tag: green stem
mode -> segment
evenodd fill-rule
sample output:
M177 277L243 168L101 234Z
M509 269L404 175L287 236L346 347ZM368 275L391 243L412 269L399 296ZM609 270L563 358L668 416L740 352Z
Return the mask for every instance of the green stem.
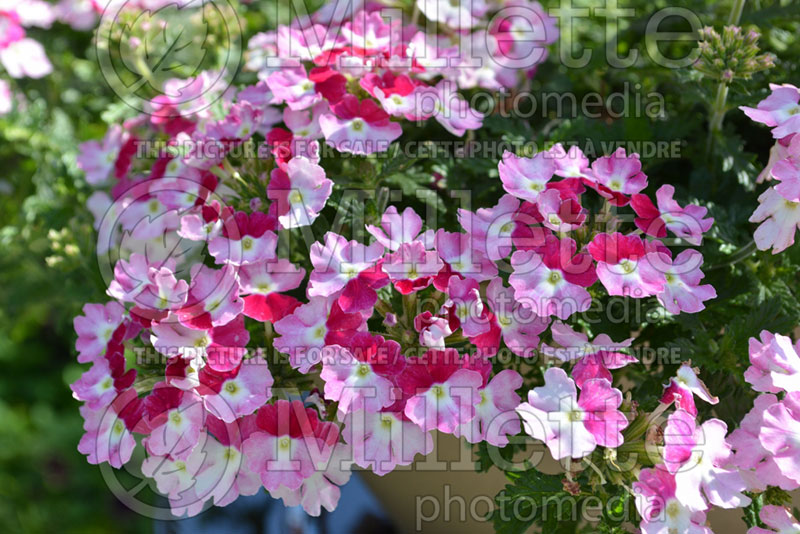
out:
M735 0L734 2L733 9L730 14L728 22L729 25L733 25L735 26L739 24L743 11L746 0Z
M722 126L727 109L726 105L728 94L728 85L727 81L721 81L718 87L709 125L709 129L708 148L710 149L714 134L722 130ZM743 11L746 0L735 0L728 21L728 25L735 26L739 24Z
M715 270L729 266L731 266L751 256L756 251L757 247L755 241L751 240L748 244L743 247L726 262L709 267L706 271L710 271Z

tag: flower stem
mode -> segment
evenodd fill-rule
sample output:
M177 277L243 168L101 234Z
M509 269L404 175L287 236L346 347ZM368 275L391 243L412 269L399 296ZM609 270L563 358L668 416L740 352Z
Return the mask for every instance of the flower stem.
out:
M723 80L719 83L709 123L709 129L708 148L710 149L714 134L722 130L722 126L727 109L726 105L728 94L728 82ZM743 11L746 0L734 0L733 7L728 20L728 25L735 26L739 24Z

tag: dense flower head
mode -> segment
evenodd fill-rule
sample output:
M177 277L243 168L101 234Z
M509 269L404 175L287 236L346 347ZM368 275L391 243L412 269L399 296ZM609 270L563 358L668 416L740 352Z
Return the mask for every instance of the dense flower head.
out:
M140 468L166 497L175 515L196 515L209 503L220 506L265 487L271 496L314 515L335 509L353 464L382 476L432 452L436 432L502 448L527 436L543 441L556 459L613 459L641 414L614 380L638 363L629 340L616 341L579 317L606 295L645 298L675 314L699 311L714 292L700 283L702 258L692 251L671 254L665 231L699 246L712 223L704 207L689 204L666 184L648 198L645 160L621 150L589 160L579 147L559 145L535 154L504 153L496 174L505 193L473 207L467 204L443 225L436 211L398 204L384 185L394 174L392 145L424 121L440 136L461 137L482 127L486 116L467 101L468 89L516 89L532 77L558 35L555 20L537 2L419 2L415 21L406 26L380 15L381 2L355 2L345 11L326 6L308 17L255 36L248 45L247 69L257 71L257 83L206 96L215 73L203 72L188 80L168 80L145 114L111 127L103 140L86 142L77 161L94 193L89 197L96 230L108 232L108 304L89 304L75 321L79 362L92 364L71 387L86 423L79 450L92 462L124 466L139 446L148 454ZM377 192L368 202L351 201L343 191L351 186ZM677 381L672 400L696 393L695 384ZM149 156L132 150L142 141L164 145ZM791 187L790 168L778 164L775 179ZM661 482L672 499L679 474ZM438 170L430 183L443 192L445 179ZM437 22L440 35L425 35L428 22ZM691 523L701 525L700 512L691 512Z

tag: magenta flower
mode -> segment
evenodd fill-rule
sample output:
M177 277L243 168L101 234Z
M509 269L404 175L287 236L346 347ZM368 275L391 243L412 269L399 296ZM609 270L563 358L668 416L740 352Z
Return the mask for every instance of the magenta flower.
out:
M109 342L117 329L122 325L125 308L117 302L112 301L105 304L85 304L83 308L83 315L75 317L73 324L78 337L76 343L79 363L86 363L94 361L104 353Z
M642 520L640 527L642 534L712 534L711 530L705 526L706 518L704 511L693 511L684 505L677 497L677 487L674 475L660 468L644 469L640 472L638 481L633 483L636 505Z
M330 112L329 104L325 101L321 101L310 108L306 110L293 110L290 108L285 108L283 114L283 121L288 129L292 132L295 140L311 140L321 138L323 135L319 125L319 117L324 114Z
M313 517L320 516L322 507L331 513L337 506L341 493L339 486L346 484L351 476L352 453L349 446L343 443L332 443L323 448L316 468L309 477L304 479L298 489L290 489L284 485L269 491L272 497L282 499L285 506L301 506L306 513ZM317 428L319 433L321 428L330 427L330 423L320 423Z
M717 297L715 289L709 284L699 285L704 275L700 269L703 261L702 253L689 249L681 252L674 260L668 259L666 255L660 255L661 259L667 264L671 264L670 268L664 269L665 283L663 291L656 296L668 312L676 315L683 312L688 313L696 313L705 309L704 301Z
M473 279L461 279L456 276L451 276L447 289L448 299L443 306L442 310L447 311L453 316L465 335L471 337L479 335L489 330L489 324L481 297L478 283Z
M373 53L388 51L391 46L395 44L399 38L399 20L392 25L385 23L379 11L368 12L363 10L352 14L352 19L345 22L341 27L342 34L349 44L357 48Z
M553 160L555 164L555 175L566 178L595 180L588 159L577 145L570 146L566 151L561 143L557 143L551 149L546 152L547 156Z
M638 154L627 155L624 148L618 148L612 155L600 157L592 163L592 178L584 180L586 184L594 188L614 206L623 206L628 204L630 195L640 192L647 186L647 176L641 172L641 164Z
M263 322L268 321L273 323L292 312L300 304L295 299L281 293L299 287L305 277L305 270L284 259L244 265L239 269L240 294L245 295L243 313L247 316Z
M691 244L701 245L703 234L708 231L714 222L714 218L705 218L707 211L705 207L689 204L683 209L673 198L675 190L673 186L666 184L657 190L656 195L658 207L654 206L649 197L643 194L634 194L631 199L631 206L638 216L635 220L635 225L648 235L661 238L665 237L667 229Z
M796 229L800 226L800 202L789 201L776 191L774 187L770 187L758 197L759 205L749 219L750 222L761 223L754 233L754 239L759 250L766 250L772 248L772 253L776 254L784 250L793 244Z
M539 344L539 335L546 330L549 323L549 317L540 317L521 300L515 297L514 291L503 285L502 279L496 277L489 284L486 290L486 294L489 305L500 329L503 340L510 350L521 357L532 357Z
M666 404L672 404L673 402L681 409L696 417L698 413L694 400L695 396L710 404L715 405L719 402L718 398L712 395L706 386L697 376L697 371L691 367L691 363L684 362L678 370L676 376L670 379L670 382L664 386L664 391L660 402Z
M661 293L666 283L665 274L656 267L664 267L666 263L666 255L661 252L648 252L641 238L635 235L623 235L619 233L607 234L602 233L597 235L587 247L588 251L597 262L597 276L610 295L629 296L640 298Z
M107 462L114 468L120 468L129 461L136 445L132 432L142 430L139 426L142 419L142 403L138 398L135 390L131 388L120 393L110 404L94 410L87 405L80 406L80 413L84 420L84 427L85 433L81 438L78 447L78 451L87 456L87 461L92 464Z
M797 439L800 434L800 392L795 391L787 394L783 401L772 405L763 412L763 425L759 434L759 440L764 448L773 455L774 461L783 476L795 482L800 484L800 444Z
M388 150L390 144L402 134L402 127L397 123L391 121L388 114L372 100L367 99L359 102L358 98L352 95L346 95L341 101L331 107L332 113L321 115L320 120L320 126L326 139L327 144L342 152L365 155Z
M675 475L677 500L692 511L703 511L708 508L707 499L710 504L724 508L734 508L747 506L751 501L742 492L748 487L739 471L731 467L732 455L731 445L726 441L727 425L718 419L711 419L698 426L694 417L686 411L678 409L670 416L664 432L664 461L669 472Z
M753 491L765 491L768 485L777 486L787 491L791 491L800 487L800 482L796 481L784 476L773 455L761 444L760 437L761 430L764 425L764 415L767 409L778 403L777 397L770 394L763 394L755 399L754 406L743 418L738 428L731 433L728 440L734 451L733 464L746 473L754 470L755 480L751 483Z
M401 411L384 410L375 412L371 411L360 411L348 413L344 420L344 429L342 433L345 440L352 447L353 461L359 466L365 469L369 468L377 475L382 476L392 471L398 466L410 465L417 454L428 455L433 449L433 440L430 433L409 420Z
M512 245L517 244L517 238L527 238L526 225L538 222L532 217L527 217L520 209L520 200L509 194L502 196L496 205L491 208L480 208L474 213L464 209L458 209L458 218L462 228L472 237L472 246L492 261L496 261L506 257L511 253Z
M213 415L226 423L232 423L238 418L252 414L272 397L271 387L274 381L266 361L261 356L241 361L239 366L229 371L219 372L207 367L202 368L199 373L199 380L200 384L197 390L202 396L205 407Z
M795 86L788 84L770 84L771 94L754 108L743 106L739 107L745 114L753 120L771 127L774 138L781 139L800 131L800 117L798 113L800 109L800 91Z
M142 441L148 453L159 456L169 455L176 458L183 459L187 457L198 442L204 423L205 411L201 397L194 392L186 391L170 386L163 382L159 382L144 400L145 416L151 433Z
M770 528L766 529L759 527L753 527L748 530L747 534L783 534L795 534L800 533L800 523L792 515L787 508L773 505L765 505L760 509L759 516L762 522Z
M132 302L139 306L154 310L172 310L182 307L186 301L187 295L189 289L186 281L176 279L174 274L175 268L175 260L171 258L165 261L151 264L142 254L133 253L127 261L120 259L114 269L114 279L109 284L107 294L122 302Z
M91 185L102 185L111 177L122 178L115 172L122 147L131 136L118 125L112 125L107 131L101 143L93 140L82 143L79 147L79 154L77 158L77 165L85 174L86 181Z
M514 270L509 279L509 284L515 289L515 297L539 316L546 317L554 315L565 320L574 313L586 311L591 304L591 297L586 289L595 283L597 276L591 257L585 253L576 254L577 245L574 240L567 238L560 240L554 236L547 236L544 247L537 251L531 250L518 250L512 255L511 264Z
M389 280L376 264L383 255L384 247L379 242L366 246L354 241L348 241L343 237L332 232L326 232L324 245L318 242L311 245L310 258L314 268L309 278L308 296L339 296L339 303L343 311L350 313L372 308L377 300L375 289L386 284Z
M777 180L781 182L775 186L775 191L787 200L794 202L800 202L800 159L795 155L782 159L774 164L771 174Z
M83 374L77 381L70 385L74 398L85 402L88 409L93 410L99 410L110 406L116 397L132 386L138 372L134 369L126 369L126 362L124 356L124 348L120 343L108 349L105 356L95 360L91 368Z
M749 339L749 352L751 365L745 372L744 377L746 381L752 385L755 391L773 393L800 391L800 357L797 352L800 348L800 342L793 346L790 338L763 330L760 334L760 341L754 337Z
M558 233L566 233L580 228L586 220L587 212L581 205L578 197L568 190L561 190L550 188L538 196L537 207L542 219L542 225Z
M187 359L191 359L207 357L209 365L218 371L229 371L238 366L246 351L245 347L251 338L245 327L244 317L240 315L225 324L204 330L188 327L178 321L174 315L170 315L160 321L154 321L151 325L152 334L150 340L154 348L163 354L170 357L178 355Z
M419 341L420 345L430 348L444 350L445 346L445 339L453 333L448 319L443 317L435 317L429 310L415 316L414 323L415 330L419 333Z
M469 130L476 130L482 126L484 115L470 107L468 102L457 92L456 84L448 80L442 80L434 87L425 87L418 90L418 110L414 115L423 116L432 115L447 131L456 136L461 137Z
M282 335L274 340L274 346L278 351L289 354L290 364L302 373L308 373L312 367L322 360L322 348L327 345L346 344L356 332L366 328L366 321L360 313L344 313L335 298L313 297L309 301L274 323L275 332Z
M427 232L421 235L422 225L422 218L410 207L406 208L401 215L394 206L389 206L381 217L381 226L377 227L373 225L366 225L366 230L379 242L392 251L397 251L404 244L408 244L420 240L430 240L426 235L433 232Z
M315 163L304 157L298 156L290 159L285 169L277 168L273 170L267 190L267 195L277 206L278 220L283 228L293 228L311 225L325 206L332 191L333 182L327 178L324 169Z
M403 295L424 289L431 284L433 278L445 266L436 251L426 251L423 243L419 241L401 244L396 252L388 254L385 258L382 265L383 270L393 282L395 288Z
M542 352L563 362L577 361L572 371L572 377L579 389L590 379L604 379L612 383L611 370L618 369L638 361L636 357L621 351L631 346L632 338L616 343L607 334L600 334L590 343L587 335L575 331L567 325L556 321L551 328L552 339L562 347L556 348L546 345L542 346Z
M313 473L315 468L313 454L319 455L325 447L325 440L317 440L317 427L330 428L328 423L320 422L316 412L312 409L304 407L301 401L278 400L274 404L266 405L259 409L256 418L257 429L243 442L242 449L247 459L247 468L259 474L263 485L269 491L277 490L282 486L289 490L297 490ZM330 433L333 441L338 437L338 433Z
M457 438L462 436L470 443L477 443L484 441L499 448L508 445L508 436L517 435L521 429L519 418L514 410L520 403L520 397L516 392L523 384L522 376L514 370L506 369L495 375L487 385L480 390L480 401L475 407L475 416L469 421L458 426L453 433Z
M426 85L404 74L396 75L387 70L382 76L372 73L366 74L360 81L361 87L380 103L382 107L389 115L397 117L402 116L409 120L423 120L429 118L429 115L423 114L419 108L418 103L420 93Z
M484 14L489 10L485 0L416 0L417 7L424 14L426 19L437 22L440 22L452 28L458 30L472 28Z
M322 95L317 91L315 83L310 79L304 67L299 66L291 68L285 68L272 73L266 78L266 82L274 96L273 103L277 104L286 103L290 110L304 110L311 107L322 99Z
M515 409L522 419L524 432L545 443L554 459L571 458L581 458L589 454L598 446L616 448L624 442L621 432L628 424L628 420L618 409L622 401L622 392L612 387L607 379L595 379L585 382L579 399L575 383L562 369L553 367L544 373L545 385L529 391L528 402L522 403Z
M320 376L325 383L324 392L326 398L338 402L338 411L340 418L349 412L361 410L376 412L395 403L394 380L406 363L400 352L400 345L392 340L386 340L381 336L374 336L365 332L355 336L347 347L332 345L327 347L322 361L323 367Z
M497 276L497 267L494 262L488 259L485 254L473 246L474 241L471 235L462 233L453 233L440 229L435 234L434 243L436 251L445 264L438 276L434 280L434 286L440 291L446 291L452 274L479 282L489 280Z
M498 166L499 175L505 190L518 198L532 202L536 202L540 194L546 190L547 183L552 179L556 169L554 159L545 153L539 153L530 158L520 157L506 150L503 155L502 160Z
M208 251L214 258L217 264L224 264L241 265L272 260L276 258L277 236L274 231L277 225L274 218L264 213L256 212L249 214L242 212L237 212L222 223L222 235L213 238L208 243Z
M205 446L211 439L205 431L199 437L197 446L184 458L179 458L166 455L149 455L142 463L142 473L156 482L156 486L159 492L167 497L171 512L175 517L196 515L202 511L206 496L198 495L196 490L206 458Z
M475 407L480 401L479 389L483 386L483 377L479 372L464 367L464 360L454 348L442 350L432 350L417 358L409 361L402 373L398 377L398 384L408 398L404 411L405 415L424 430L437 429L442 432L451 433L460 425L472 419L475 414Z
M191 279L190 290L186 305L176 312L181 323L192 328L205 330L226 324L231 321L242 312L244 305L243 301L239 296L240 290L235 268L232 264L227 264L219 270L212 269L201 264L195 264L191 270Z

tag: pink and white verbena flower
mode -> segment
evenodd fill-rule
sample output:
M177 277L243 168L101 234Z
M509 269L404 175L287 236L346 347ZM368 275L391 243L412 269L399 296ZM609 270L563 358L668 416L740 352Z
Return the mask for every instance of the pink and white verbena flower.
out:
M712 534L711 530L706 525L706 516L704 511L693 511L683 504L677 497L677 486L674 475L660 468L644 469L640 472L638 481L633 483L633 488L636 499L636 507L642 519L640 527L643 534L670 534L674 533L695 534Z
M693 415L679 408L670 417L664 431L664 457L666 469L675 476L678 500L691 511L704 511L711 505L727 508L743 507L750 503L750 498L742 493L747 487L744 479L738 470L732 466L732 446L726 441L727 425L718 419L709 419L699 426Z
M550 368L545 373L545 385L531 390L528 394L528 401L519 405L516 409L522 419L525 432L535 438L545 443L555 459L570 458L581 458L591 453L598 446L615 448L622 444L622 431L628 424L628 420L618 409L622 401L622 393L611 386L607 379L593 379L585 382L579 398L574 381L560 368Z
M759 513L759 518L769 528L753 527L748 530L747 534L797 534L800 530L800 522L790 512L787 508L774 505L764 505Z

